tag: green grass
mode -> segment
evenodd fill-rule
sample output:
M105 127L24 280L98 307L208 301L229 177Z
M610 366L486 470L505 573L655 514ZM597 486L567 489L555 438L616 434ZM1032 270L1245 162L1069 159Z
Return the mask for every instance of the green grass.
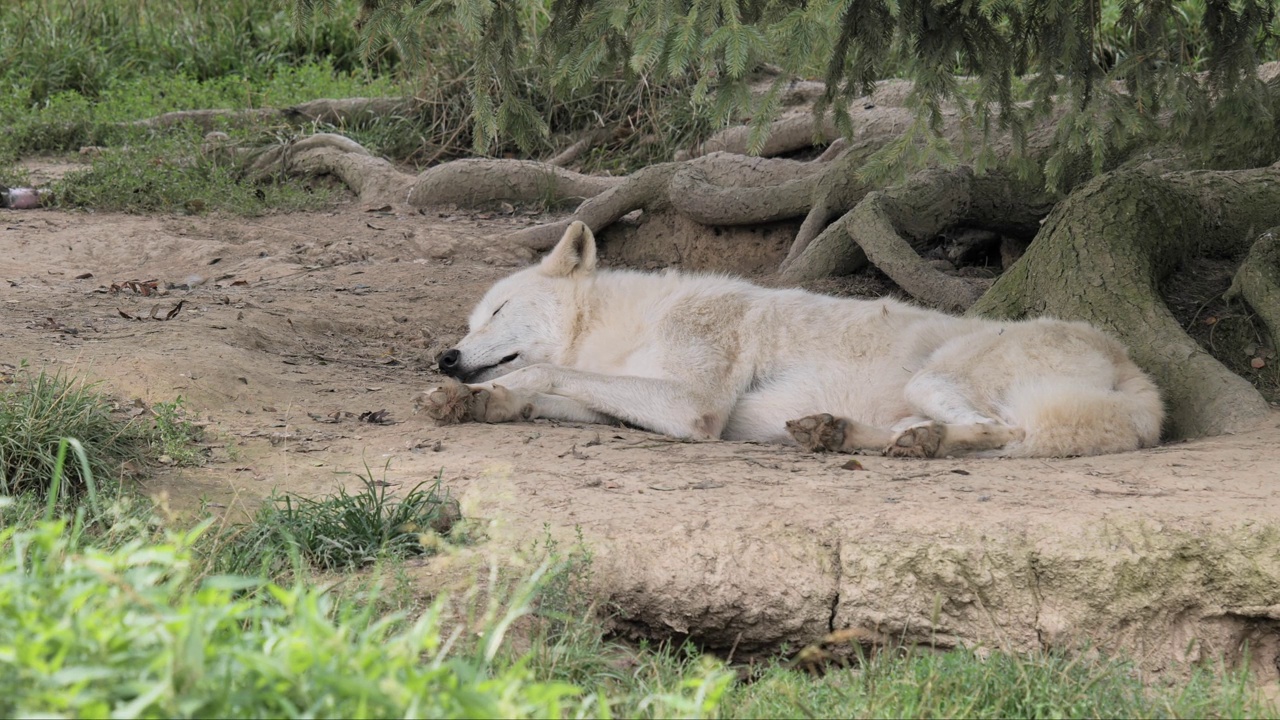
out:
M140 462L151 453L153 430L144 420L126 418L114 409L112 402L91 384L58 375L24 372L16 376L12 384L0 387L0 495L27 493L43 498L49 490L63 437L75 438L83 445L90 470L100 479L118 479L125 463ZM88 476L76 461L64 465L61 494L75 498L87 490Z
M1082 656L942 653L921 649L900 655L885 651L852 668L829 665L820 676L778 662L740 683L720 661L685 646L637 646L609 639L579 583L589 577L590 555L581 543L566 553L546 543L528 575L490 573L486 593L430 599L411 613L389 612L377 582L341 594L325 589L302 568L286 582L270 582L255 574L215 574L205 559L211 520L189 531L175 531L133 509L116 511L116 523L88 522L83 508L72 521L45 522L36 503L22 497L0 499L0 611L0 715L40 715L179 717L509 716L762 717L1271 717L1276 710L1256 698L1243 673L1198 674L1182 686L1148 686L1128 664ZM395 594L413 592L402 576Z
M871 717L1074 718L1118 717L1135 718L1273 717L1277 710L1259 699L1242 671L1218 677L1209 672L1196 673L1188 683L1174 687L1147 686L1130 664L1082 655L1071 659L1059 654L1015 655L997 652L984 657L965 649L939 653L925 648L904 654L880 653L855 670L834 668L819 677L783 666L770 667L756 680L731 692L721 710L725 717Z
M211 565L203 559L212 518L187 531L171 530L133 510L115 514L81 505L70 520L48 520L30 494L0 499L0 677L0 716L150 717L555 717L576 716L697 717L709 715L733 677L716 662L703 662L649 685L628 684L610 693L599 682L574 686L541 667L532 656L511 652L510 634L533 610L556 560L549 558L515 582L501 587L492 578L486 602L464 600L459 606L440 596L415 616L380 612L379 590L340 596L321 588L303 569L284 585L253 575L210 574ZM413 515L394 516L384 496L369 488L370 500L328 502L347 513L413 521ZM59 468L49 482L60 482Z
M346 571L368 567L380 561L434 553L444 536L450 535L459 519L457 504L441 486L442 476L419 484L400 497L389 495L390 482L375 480L369 469L358 477L363 488L353 494L340 487L337 493L320 499L309 499L294 495L274 496L263 503L250 522L231 526L214 541L214 565L220 571L276 577L296 569L299 561L309 569L324 572Z
M292 0L170 0L162 3L143 0L9 0L0 11L0 76L18 102L31 106L40 105L66 90L92 99L105 93L120 79L148 77L183 76L202 81L238 76L256 83L270 79L281 67L327 62L344 74L363 70L359 38L354 27L356 3L344 3L332 14L317 16L316 21L301 29L292 20ZM387 68L395 64L394 54L378 57L376 67Z
M142 127L131 127L124 124L178 110L209 109L239 110L266 107L283 107L318 98L336 98L356 96L392 96L402 94L405 90L389 78L375 79L363 74L338 71L325 59L303 65L278 67L271 76L253 81L237 73L203 80L184 74L122 75L107 82L102 91L90 96L74 90L62 90L37 104L26 103L17 95L0 96L0 122L10 130L0 142L0 149L10 158L34 153L75 151L84 146L114 146L149 142L158 132Z
M379 55L370 66L362 62L351 3L300 28L293 20L291 0L178 0L162 3L133 0L19 0L0 4L0 160L0 182L10 186L27 184L17 161L32 154L75 153L87 145L107 148L88 168L53 184L53 202L60 206L136 212L228 212L245 215L320 208L332 200L328 187L311 182L249 183L241 179L236 168L201 154L203 131L191 126L157 130L129 124L175 110L279 108L316 98L403 95L407 88L389 72L396 64L394 53ZM387 118L351 132L377 152L387 148L410 152L419 141L410 118ZM261 125L227 128L234 143L250 146L274 143L313 128Z
M446 601L440 600L414 621L373 615L370 602L339 601L303 579L287 587L238 576L195 577L192 549L204 527L183 533L170 533L160 542L134 541L107 552L84 542L74 526L54 521L24 531L0 530L0 662L0 715L9 716L43 715L173 717L554 717L595 713L596 696L569 684L539 681L526 663L497 660L510 627L527 611L541 573L536 572L496 611L467 629L466 640L446 632ZM712 670L700 678L689 678L670 698L697 697L704 686L723 687L726 675ZM645 699L650 714L666 716L679 707L663 696Z
M205 449L199 445L203 431L187 418L182 397L154 404L151 408L122 407L93 383L58 374L32 371L24 367L0 386L0 495L29 496L43 500L52 489L50 477L61 478L54 500L73 506L85 493L100 490L108 500L121 493L121 480L155 462L180 466L200 465L205 461ZM73 438L80 447L62 447L65 438ZM96 476L99 487L90 487L88 479Z

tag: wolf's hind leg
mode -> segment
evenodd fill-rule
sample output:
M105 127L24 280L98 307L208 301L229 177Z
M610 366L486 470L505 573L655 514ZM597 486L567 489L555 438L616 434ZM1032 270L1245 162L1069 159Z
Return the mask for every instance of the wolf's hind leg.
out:
M786 423L786 430L796 442L810 452L823 451L850 453L861 450L880 450L893 441L893 432L843 418L838 418L826 413L791 420Z
M995 450L1025 437L1025 432L988 415L977 409L967 392L970 388L950 374L926 369L916 374L904 387L904 397L917 417L909 418L896 426L897 431L884 448L884 455L895 457L939 457Z

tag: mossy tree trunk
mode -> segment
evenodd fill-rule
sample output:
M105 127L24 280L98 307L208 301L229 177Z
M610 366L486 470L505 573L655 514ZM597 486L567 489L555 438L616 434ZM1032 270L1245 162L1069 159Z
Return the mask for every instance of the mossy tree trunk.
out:
M1010 318L1045 315L1090 321L1124 339L1137 363L1155 375L1164 392L1169 413L1167 434L1176 438L1244 431L1269 414L1268 404L1250 383L1227 369L1190 338L1162 300L1158 285L1181 263L1193 255L1238 256L1261 231L1280 222L1280 168L1226 172L1183 172L1155 175L1130 170L1101 176L1073 193L1056 207L1025 255L968 310L970 314Z

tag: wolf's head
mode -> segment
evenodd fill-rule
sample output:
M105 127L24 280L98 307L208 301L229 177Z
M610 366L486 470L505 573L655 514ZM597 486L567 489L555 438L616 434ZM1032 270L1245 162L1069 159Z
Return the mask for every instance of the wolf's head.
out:
M569 227L554 249L537 265L516 273L496 283L476 306L469 320L469 333L453 348L441 354L437 362L442 373L472 383L487 381L528 365L551 362L564 339L566 327L576 313L566 306L573 301L573 285L595 273L597 256L594 236L584 223L575 221Z

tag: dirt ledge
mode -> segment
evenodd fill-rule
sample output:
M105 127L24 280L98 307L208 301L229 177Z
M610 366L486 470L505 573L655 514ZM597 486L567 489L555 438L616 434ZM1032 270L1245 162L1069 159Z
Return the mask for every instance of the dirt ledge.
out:
M1280 415L1270 428L1246 435L1193 442L1117 457L1039 461L900 461L863 457L864 471L843 470L843 458L781 453L743 443L665 443L639 433L621 431L586 451L595 430L525 426L526 444L558 443L570 452L562 468L518 473L520 451L492 450L476 476L458 486L469 512L493 521L498 544L538 535L549 522L552 532L570 542L579 528L595 553L597 592L615 607L620 631L642 637L687 637L706 647L742 656L810 643L832 629L855 627L909 643L1018 650L1099 648L1135 658L1144 671L1182 675L1198 662L1248 663L1261 681L1276 683L1280 672L1280 506L1274 502L1280 451ZM446 430L446 435L496 442L513 428L471 426ZM648 470L598 473L636 451L647 455ZM1206 460L1222 451L1249 464L1221 477ZM746 468L709 479L699 466Z

